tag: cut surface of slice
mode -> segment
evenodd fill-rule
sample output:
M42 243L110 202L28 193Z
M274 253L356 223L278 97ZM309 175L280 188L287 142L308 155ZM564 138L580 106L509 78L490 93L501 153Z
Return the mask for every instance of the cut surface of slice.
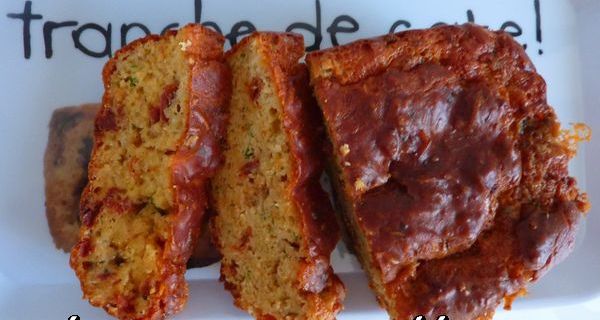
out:
M319 182L323 167L322 146L323 136L319 111L310 94L306 67L298 62L304 53L302 37L296 34L255 33L236 45L226 57L232 73L232 95L230 105L230 120L226 135L225 162L213 180L212 186L216 215L213 222L213 234L222 256L221 276L226 288L233 294L236 305L260 319L333 319L340 309L344 293L343 285L333 273L328 259L338 239L337 225L330 203Z
M46 203L46 214L51 235L57 248L69 252L78 241L80 228L79 205L81 194L88 182L87 169L93 145L94 119L101 105L99 103L59 108L54 111L49 126L49 137L44 159L44 172ZM202 224L200 235L196 242L192 255L187 264L188 269L202 267L215 263L220 260L220 255L211 242L210 228L208 228L208 218Z
M92 305L104 308L108 313L121 319L161 319L180 310L187 300L187 285L184 279L186 264L200 231L200 227L207 204L208 180L221 162L219 146L225 123L225 109L230 92L228 68L223 61L222 46L225 39L214 32L197 25L189 25L177 31L172 31L161 37L152 35L132 43L117 52L104 68L103 79L105 90L101 108L95 119L94 144L88 172L88 183L82 195L80 208L81 222L79 241L71 252L71 265L79 278L84 295Z
M553 110L546 102L546 86L522 48L506 33L489 31L473 24L409 31L361 41L309 54L307 60L316 97L322 110L332 146L332 179L353 244L379 301L394 319L412 319L418 315L434 319L444 313L452 319L488 319L504 298L507 303L523 292L526 284L536 279L570 252L580 218L589 206L586 195L578 190L567 169L568 160L574 155L574 145L561 130Z

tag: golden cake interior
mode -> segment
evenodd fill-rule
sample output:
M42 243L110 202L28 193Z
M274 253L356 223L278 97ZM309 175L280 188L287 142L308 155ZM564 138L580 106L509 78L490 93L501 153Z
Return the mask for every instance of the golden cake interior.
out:
M86 271L82 283L87 284L91 303L101 305L108 309L125 307L132 314L140 316L150 307L149 297L160 293L160 288L165 242L170 238L169 213L174 205L170 166L170 162L186 129L187 108L180 107L188 104L189 95L186 91L190 77L188 63L180 46L185 40L179 35L142 43L116 60L113 72L109 74L108 84L111 95L106 99L96 122L97 142L90 167L92 171L87 192L88 202L101 202L115 192L120 194L126 204L106 202L89 228L84 228L84 237L89 237L90 254L81 258L80 264ZM131 300L130 305L122 306L119 299Z
M170 37L162 41L144 43L126 56L126 60L119 60L116 64L116 68L110 79L110 86L113 94L109 106L103 106L112 110L116 122L117 130L103 132L102 143L96 150L95 158L101 164L92 180L95 184L101 184L104 191L114 187L123 190L129 199L135 202L152 202L158 209L167 210L173 206L173 197L171 189L169 164L176 147L186 129L187 109L180 107L187 104L188 97L186 91L189 80L189 68L183 52L178 44L181 40L176 37Z
M230 106L230 123L227 132L228 147L224 153L225 163L213 182L213 193L219 213L216 217L214 227L218 231L219 247L224 257L222 261L222 271L226 284L240 300L235 303L257 316L268 314L277 318L294 317L302 315L307 302L297 291L299 269L306 252L300 237L300 225L294 203L290 200L288 179L292 176L291 156L282 122L282 109L266 59L257 41L249 41L227 59L231 68L233 93Z

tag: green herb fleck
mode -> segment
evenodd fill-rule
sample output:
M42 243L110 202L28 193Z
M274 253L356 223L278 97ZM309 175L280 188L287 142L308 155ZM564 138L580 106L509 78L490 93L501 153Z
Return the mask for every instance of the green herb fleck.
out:
M242 279L245 280L246 280L250 279L251 273L251 271L247 269L243 271Z
M247 160L251 159L254 155L254 150L251 146L247 146L244 151L244 156L246 160Z
M130 87L136 87L138 83L138 79L137 78L132 76L129 76L125 78L125 81L128 82Z

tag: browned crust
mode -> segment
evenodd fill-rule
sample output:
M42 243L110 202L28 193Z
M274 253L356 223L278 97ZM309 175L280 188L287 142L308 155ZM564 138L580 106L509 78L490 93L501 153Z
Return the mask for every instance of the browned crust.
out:
M195 239L197 239L203 215L207 206L206 191L208 180L221 162L219 146L225 123L224 107L229 97L229 77L227 68L222 62L223 37L207 28L191 24L178 31L185 34L185 38L192 40L193 46L186 48L186 56L193 61L189 90L190 94L189 117L186 124L187 128L172 161L172 183L174 187L174 208L170 211L171 228L163 259L161 289L143 319L160 319L180 311L187 299L188 291L184 276L186 263L192 251ZM161 37L152 35L136 41L118 51L103 69L103 77L105 92L103 99L103 107L96 119L95 140L96 146L102 143L102 132L106 129L110 130L111 120L110 108L107 104L111 102L109 80L116 67L116 60L144 43L158 41ZM84 236L84 230L89 227L103 203L93 203L92 186L88 185L81 198L81 219L83 223L80 233L80 241L71 254L71 266L81 278L85 271L79 263L79 257L85 255L87 241ZM98 305L111 314L119 318L130 317L125 310L111 309ZM89 177L93 177L97 169L94 164L94 149L89 168ZM88 297L92 288L81 282L84 297ZM177 33L173 31L164 36L171 37ZM194 134L199 139L187 139ZM184 141L195 141L186 145Z
M534 72L535 68L521 47L512 38L509 34L502 32L492 32L474 25L468 24L461 26L448 26L422 30L411 30L353 42L346 45L309 53L306 58L312 80L315 84L328 80L343 84L355 83L372 75L380 73L391 66L400 66L406 70L428 61L441 61L457 50L467 53L452 60L445 61L445 65L454 65L466 75L476 63L483 63L490 60L494 56L482 55L486 52L492 52L496 49L501 50L494 52L498 55L505 55L512 60L512 64L516 68ZM496 37L496 43L490 42L485 46L479 48L480 52L473 49L481 42L488 42L489 36ZM481 61L472 59L480 55Z
M401 319L410 318L419 313L426 313L428 318L445 311L452 319L491 319L497 305L504 299L508 305L528 283L537 279L567 255L572 248L579 220L589 207L586 195L578 190L574 179L568 176L567 165L574 148L561 134L554 112L547 104L545 84L520 45L506 33L489 31L473 25L463 25L410 31L354 42L350 44L309 54L307 60L316 96L323 110L327 104L325 92L335 86L359 85L364 80L381 74L392 68L408 73L419 65L430 63L439 65L452 71L465 81L479 77L500 83L499 94L518 110L517 114L528 114L518 146L522 155L523 171L520 184L499 197L500 208L492 224L469 249L446 257L419 262L412 270L406 270L378 292L378 299L388 310L392 318ZM363 196L363 190L356 190L349 183L341 163L336 159L334 173L339 171L341 184L338 189L348 218L352 214L355 202ZM476 293L484 297L476 301L468 298L454 304L445 304L445 295L468 295ZM356 226L347 221L348 226L357 244ZM363 252L357 245L361 258L369 257L372 252ZM334 142L334 158L340 155ZM366 191L378 185L366 185ZM535 244L544 248L531 250ZM343 120L335 117L330 122ZM377 287L371 278L373 289Z
M292 157L293 175L289 181L288 191L297 209L298 217L301 222L303 247L307 251L310 258L305 261L298 275L299 289L307 298L311 307L308 311L310 319L334 319L336 315L343 307L342 302L345 296L345 288L330 266L329 257L339 238L339 230L331 204L319 181L325 165L324 130L320 113L310 91L308 73L305 65L297 62L304 54L304 41L301 35L292 33L258 32L245 38L228 52L226 56L231 57L243 47L253 42L260 43L257 46L267 60L278 98L283 108L283 122ZM234 297L234 304L243 309L249 309L240 301L240 293L234 284L227 282L222 272L221 280ZM256 319L276 319L272 316L260 310L255 310ZM215 243L219 243L218 232L213 232Z
M299 275L301 288L309 294L314 306L313 313L316 319L333 319L343 308L342 302L345 296L345 289L342 283L332 270L329 258L339 239L338 225L329 199L319 183L325 166L325 133L320 112L310 90L308 71L304 64L297 64L286 71L287 61L271 61L274 66L274 78L277 82L279 97L284 107L283 124L286 130L292 156L295 162L295 171L292 179L291 192L296 201L302 223L304 240L311 260L306 262ZM297 37L296 44L299 53L303 54L303 37ZM325 284L322 278L323 273L327 274ZM287 80L283 74L278 74L280 70L287 74ZM331 306L323 302L335 301ZM317 297L312 293L318 293L324 297Z
M45 201L46 213L49 229L56 247L66 252L70 251L73 246L77 241L79 230L79 196L87 181L87 166L91 144L88 151L86 143L91 143L93 123L99 104L85 104L80 106L64 107L54 111L50 120L48 142L44 157ZM76 157L71 156L76 153Z

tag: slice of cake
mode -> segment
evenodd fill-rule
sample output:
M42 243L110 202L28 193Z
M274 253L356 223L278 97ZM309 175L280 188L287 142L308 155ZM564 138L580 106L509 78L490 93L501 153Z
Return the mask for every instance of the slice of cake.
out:
M92 305L102 307L110 314L122 319L161 319L180 310L187 299L187 286L184 279L185 267L199 233L201 223L207 203L208 180L221 162L219 146L225 120L225 109L229 95L229 74L222 55L223 36L197 25L190 25L161 37L152 36L136 41L122 49L104 66L103 77L105 89L101 108L95 120L94 146L89 167L89 182L81 198L81 221L80 240L71 252L71 265L80 280L84 295Z
M308 75L305 66L297 62L304 55L303 38L299 35L280 33L255 33L243 40L229 52L226 59L232 73L232 92L229 123L226 135L225 163L212 182L212 193L217 214L213 222L213 234L222 256L221 279L234 297L236 305L259 319L333 319L341 307L344 291L343 285L333 273L329 263L330 254L338 240L338 230L331 206L319 183L322 172L322 131L318 108L312 99L308 86Z
M87 168L93 144L93 123L99 104L87 104L79 106L66 107L55 110L50 121L48 141L44 158L45 199L46 213L49 229L56 247L68 253L78 240L80 222L79 217L79 201L81 193L87 182Z
M526 284L537 279L570 252L578 222L589 206L585 194L579 192L567 169L568 160L574 155L574 139L562 133L553 110L546 102L546 86L522 48L505 32L492 32L471 24L410 31L356 42L343 46L309 54L307 60L316 97L322 110L333 149L332 172L336 193L344 209L343 217L351 234L355 249L380 302L394 319L412 319L420 314L431 320L445 314L454 320L489 319L504 298L507 305L524 290Z
M87 169L93 145L94 119L101 106L100 104L86 104L79 106L65 107L57 109L53 112L49 125L49 136L44 159L44 171L46 206L46 214L50 232L56 247L66 252L70 252L79 239L79 229L81 224L79 216L79 205L82 191L88 182ZM218 261L220 256L210 240L210 228L208 228L208 219L204 218L202 224L201 231L191 256L187 263L187 268L194 268L206 266Z

